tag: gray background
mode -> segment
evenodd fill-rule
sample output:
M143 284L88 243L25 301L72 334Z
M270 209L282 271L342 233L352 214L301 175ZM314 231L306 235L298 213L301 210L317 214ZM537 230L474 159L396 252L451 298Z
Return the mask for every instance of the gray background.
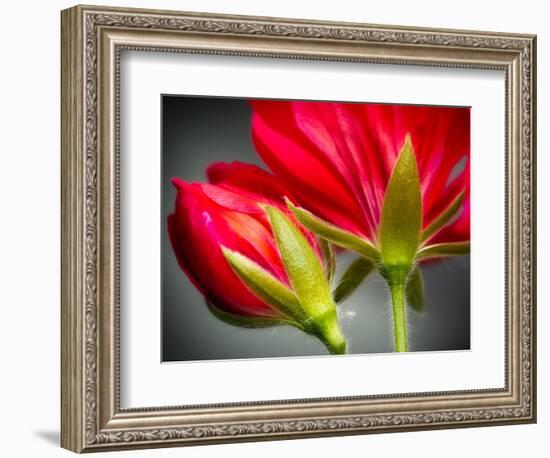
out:
M208 310L203 299L181 270L172 251L166 229L166 218L173 210L176 192L170 182L171 177L180 177L188 181L205 181L205 169L212 161L229 161L238 160L263 166L253 148L250 131L250 109L246 100L227 98L195 97L164 95L162 99L162 240L161 244L162 290L162 361L175 361L318 355L327 355L326 349L318 340L291 327L279 327L263 329L245 329L232 326L216 319ZM408 338L410 351L462 350L470 348L470 274L469 257L465 256L422 267L426 292L426 311L421 314L408 310ZM363 283L353 296L338 307L342 330L347 339L349 353L376 353L393 351L391 303L384 280L377 274L373 274ZM348 253L338 256L338 266L336 278L355 256Z

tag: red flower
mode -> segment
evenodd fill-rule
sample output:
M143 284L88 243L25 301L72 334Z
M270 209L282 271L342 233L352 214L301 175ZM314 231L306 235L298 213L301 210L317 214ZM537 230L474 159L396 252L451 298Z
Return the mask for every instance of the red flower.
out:
M251 102L253 110L252 127L255 146L263 160L284 186L290 189L303 206L322 219L372 242L376 246L382 206L386 190L394 165L407 134L410 134L418 166L422 196L422 224L425 229L463 192L465 197L456 218L429 239L430 244L448 242L468 241L470 236L469 161L470 120L468 108L425 107L372 104L257 100Z
M237 276L228 263L222 251L223 247L243 255L256 263L285 285L290 284L281 260L267 216L259 204L268 204L290 214L283 200L287 193L271 174L255 166L236 162L231 164L217 163L210 166L207 171L210 183L188 183L178 178L171 180L178 190L174 213L168 217L168 228L170 240L180 266L207 301L219 309L233 314L257 317L281 317L281 312L252 293ZM303 230L318 254L319 250L314 236Z

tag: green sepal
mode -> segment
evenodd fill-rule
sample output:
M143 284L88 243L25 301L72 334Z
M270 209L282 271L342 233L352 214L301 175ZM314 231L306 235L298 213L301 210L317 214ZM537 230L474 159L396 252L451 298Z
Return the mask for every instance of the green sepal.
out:
M323 342L330 354L336 355L345 354L347 345L346 341L342 334L339 324L336 310L333 310L322 317L306 325L305 331L316 337Z
M417 257L418 260L422 259L453 256L458 256L465 255L470 253L470 241L466 241L464 242L442 243L438 244L430 245L423 248L418 252Z
M293 290L308 318L306 326L307 332L315 335L323 341L331 353L336 354L345 353L346 343L339 327L335 304L333 300L323 266L319 258L298 227L283 213L274 207L266 205L262 207L268 216L278 249Z
M406 288L406 301L409 306L418 313L422 313L425 309L424 289L424 285L422 273L419 266L415 266L409 275L407 279Z
M265 206L264 208L268 216L283 263L293 289L299 302L309 316L313 318L323 314L331 309L334 305L323 267L319 258L300 230L279 210L270 206Z
M410 270L420 242L420 235L422 227L422 203L420 181L416 159L409 134L406 135L405 141L394 167L385 193L381 216L379 237L382 263L387 270L398 267L404 270Z
M300 207L296 207L290 200L286 199L287 206L301 223L308 229L316 234L320 237L336 245L356 252L374 261L379 260L379 253L375 246L366 240L327 222L317 217L307 210Z
M262 328L286 325L290 325L303 330L303 326L295 321L272 317L246 316L224 311L214 305L210 301L205 301L210 312L219 320L233 326L245 328Z
M459 194L439 216L422 232L421 240L424 241L428 240L430 238L446 225L457 213L465 199L465 195L464 191Z
M247 257L226 247L222 247L222 251L229 264L237 276L258 296L281 313L294 320L302 322L308 318L304 312L294 292L258 264Z
M368 259L363 257L359 257L350 264L340 279L332 294L336 303L339 303L343 301L353 293L356 289L365 279L370 273L374 271L376 266L375 263Z
M331 245L327 240L318 237L318 240L321 251L323 257L324 267L329 285L333 283L332 282L334 277L335 269L335 258L334 251Z

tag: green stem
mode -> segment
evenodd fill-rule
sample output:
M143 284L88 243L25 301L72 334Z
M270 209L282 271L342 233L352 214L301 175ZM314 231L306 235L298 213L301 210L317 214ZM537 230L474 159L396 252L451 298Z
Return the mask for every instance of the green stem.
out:
M405 311L405 281L400 281L398 282L391 282L389 283L392 298L395 341L395 348L397 352L407 352L407 329Z
M313 334L316 334L319 339L325 344L330 354L346 354L346 341L342 334L340 329L336 312L330 312L321 317L316 318Z

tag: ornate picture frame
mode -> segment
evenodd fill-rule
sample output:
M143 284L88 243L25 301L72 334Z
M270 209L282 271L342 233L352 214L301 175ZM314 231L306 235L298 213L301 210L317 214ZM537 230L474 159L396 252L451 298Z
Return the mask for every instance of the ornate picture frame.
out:
M61 446L79 452L245 441L508 424L536 422L536 36L529 35L326 22L87 6L76 6L62 12L62 250L61 359L62 363ZM505 233L505 388L454 391L355 396L242 403L124 409L120 407L119 294L120 271L119 256L119 191L120 55L124 50L240 56L493 70L505 72L505 113L506 187L504 195L506 210Z

